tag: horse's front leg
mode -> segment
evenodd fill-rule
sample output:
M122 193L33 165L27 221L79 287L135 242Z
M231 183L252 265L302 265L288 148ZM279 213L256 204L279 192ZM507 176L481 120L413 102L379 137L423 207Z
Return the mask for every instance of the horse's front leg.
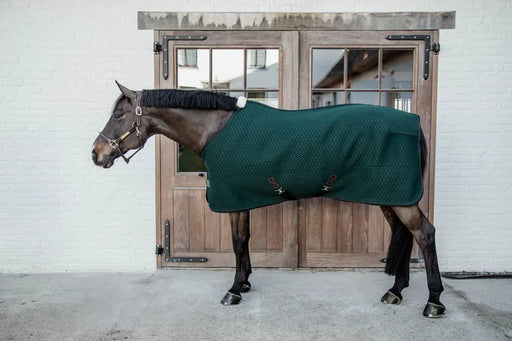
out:
M399 218L412 234L423 252L427 277L427 282L429 290L429 298L422 315L428 317L437 317L441 315L445 312L445 306L439 301L443 288L437 258L435 242L435 228L428 220L421 211L417 205L406 207L391 207Z
M236 305L242 300L241 292L247 292L251 289L251 285L248 279L251 272L251 266L249 252L249 240L250 236L249 227L249 211L240 211L242 212L229 213L232 232L233 249L236 257L236 271L233 286L228 291L221 301L222 305Z

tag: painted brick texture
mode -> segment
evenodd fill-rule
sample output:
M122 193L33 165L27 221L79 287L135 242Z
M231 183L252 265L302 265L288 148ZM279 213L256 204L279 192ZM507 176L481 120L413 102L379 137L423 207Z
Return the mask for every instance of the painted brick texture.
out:
M231 0L170 2L166 1L4 1L0 2L0 180L0 272L131 271L150 271L154 269L155 207L154 146L152 139L129 166L119 162L110 171L95 167L90 160L91 144L104 123L118 91L114 84L114 78L135 89L153 88L152 32L136 30L136 13L140 10L165 11L342 12L457 11L456 29L440 31L441 46L438 95L435 218L440 265L443 271L475 270L512 271L512 83L512 2L469 0L420 2L412 1L305 1L265 0L243 3Z

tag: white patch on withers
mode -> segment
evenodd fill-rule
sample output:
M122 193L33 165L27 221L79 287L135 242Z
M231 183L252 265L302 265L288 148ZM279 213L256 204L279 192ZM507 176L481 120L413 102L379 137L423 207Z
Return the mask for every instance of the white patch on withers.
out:
M246 104L247 100L244 96L239 96L237 100L236 106L239 108L244 108Z

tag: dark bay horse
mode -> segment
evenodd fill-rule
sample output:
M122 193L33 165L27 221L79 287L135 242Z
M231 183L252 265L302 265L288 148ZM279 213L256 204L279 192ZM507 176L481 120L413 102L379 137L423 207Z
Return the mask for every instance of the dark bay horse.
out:
M213 93L200 91L160 90L132 91L118 84L122 94L115 103L112 114L104 129L95 140L92 155L94 163L105 168L110 168L119 156L127 162L134 154L128 157L126 153L131 150L137 152L142 149L146 140L153 135L161 134L187 147L199 155L212 138L226 125L237 109L237 99ZM435 243L435 229L416 204L406 206L381 206L384 215L391 227L392 232L385 272L396 277L394 284L384 295L380 301L390 304L399 304L402 299L401 291L409 285L409 266L413 237L419 245L424 255L429 297L422 314L427 317L437 317L445 313L445 307L440 301L440 296L443 290L437 259ZM252 287L248 280L251 273L251 264L249 254L249 209L229 213L232 232L233 249L236 257L236 271L233 285L220 302L225 305L238 304L241 300L241 294L249 291ZM426 144L422 133L420 146L422 169L424 171L426 159ZM152 92L158 92L158 96L151 96Z

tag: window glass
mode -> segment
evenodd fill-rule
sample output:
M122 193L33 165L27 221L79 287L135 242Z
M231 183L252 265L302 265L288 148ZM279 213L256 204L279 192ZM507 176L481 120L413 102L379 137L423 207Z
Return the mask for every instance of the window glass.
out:
M382 89L413 89L413 69L414 71L413 62L413 50L385 49L383 51L382 74Z
M344 57L344 49L313 49L312 54L312 88L343 88Z
M244 49L214 49L212 52L212 82L211 89L244 89Z
M312 97L312 108L322 107L327 106L342 104L344 104L344 92L342 91L340 92L313 92Z
M246 70L247 80L247 89L271 89L275 90L279 89L279 49L246 49L247 57L247 66Z
M408 112L413 112L413 92L381 92L381 105L397 109Z
M177 89L206 89L210 88L209 80L210 68L209 55L210 53L208 49L177 49L178 68L177 69Z
M351 103L356 104L354 103L365 104L378 105L379 101L378 92L365 92L361 91L355 92L356 91L351 91L347 93L347 103Z
M356 89L378 89L378 67L379 53L377 49L348 49L347 56L348 61L347 64L347 88Z

